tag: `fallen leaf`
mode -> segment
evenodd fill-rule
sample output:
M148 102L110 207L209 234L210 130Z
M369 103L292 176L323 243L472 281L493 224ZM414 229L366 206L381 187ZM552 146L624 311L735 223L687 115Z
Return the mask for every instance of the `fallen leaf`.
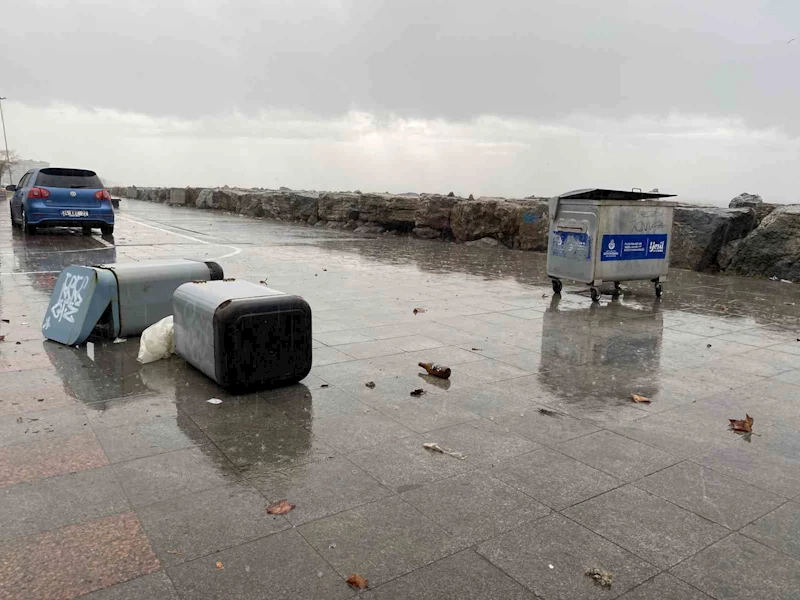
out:
M207 399L207 403L214 404L212 405L217 405L222 403L222 400L216 398L212 398L208 400Z
M375 382L373 381L369 381L365 383L365 386L370 389L374 389L376 386Z
M224 570L224 566L222 562L221 561L217 561L216 564L216 568L222 570Z
M168 550L166 551L170 554L182 556L185 554L181 552L176 550Z
M730 428L732 431L744 433L752 433L752 428L754 421L752 417L746 414L745 420L729 419L730 424Z
M560 415L557 412L549 409L543 408L539 408L538 411L540 414L551 417L557 417Z
M369 584L368 580L364 578L358 574L354 574L346 579L346 583L356 589L367 589Z
M291 504L285 498L279 502L271 505L267 509L267 513L274 515L280 515L285 514L289 512L295 508L295 505Z
M413 310L413 314L424 313L426 312L426 309L422 308L414 308Z
M426 449L433 452L445 454L459 459L463 461L466 457L464 454L446 449L442 448L438 443L429 442L422 445Z
M641 395L635 394L631 394L631 397L634 402L639 403L649 403L651 402L650 398Z
M420 388L421 389L416 389L409 393L413 397L419 397L426 393L425 390Z
M610 588L612 585L613 573L604 570L599 568L591 568L585 572L585 575L590 577L594 580L595 584L600 586Z

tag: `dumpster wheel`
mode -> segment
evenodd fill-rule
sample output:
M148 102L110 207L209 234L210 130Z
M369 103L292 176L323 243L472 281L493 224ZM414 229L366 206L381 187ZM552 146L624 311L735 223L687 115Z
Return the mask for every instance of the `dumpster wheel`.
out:
M663 293L663 288L661 283L656 281L655 286L655 294L657 298L661 298Z
M614 298L618 298L622 293L621 285L620 282L616 281L614 283L614 289L613 296Z
M598 302L600 297L600 293L597 287L591 286L590 289L591 298L593 302Z
M562 282L556 278L552 279L552 286L554 293L559 294L561 293L563 286Z

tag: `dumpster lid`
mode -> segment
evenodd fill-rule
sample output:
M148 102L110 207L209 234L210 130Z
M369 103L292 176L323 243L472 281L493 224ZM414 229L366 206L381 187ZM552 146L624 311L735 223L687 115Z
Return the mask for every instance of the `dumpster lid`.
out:
M643 192L639 190L634 191L602 189L598 188L588 188L584 189L574 190L560 195L559 198L564 199L581 199L604 200L637 200L663 198L677 196L674 194L668 194L657 192Z

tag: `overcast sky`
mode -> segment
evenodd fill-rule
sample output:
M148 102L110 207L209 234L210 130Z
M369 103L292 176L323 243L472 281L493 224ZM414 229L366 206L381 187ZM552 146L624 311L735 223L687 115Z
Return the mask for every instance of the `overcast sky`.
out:
M4 103L10 146L25 157L93 169L112 182L146 185L227 185L385 191L431 191L513 196L548 195L587 186L660 188L678 193L682 199L723 203L742 191L758 192L771 201L800 202L797 172L800 165L800 39L800 3L796 0L559 0L243 0L141 0L129 3L61 0L29 0L3 5L4 34L0 38L0 94L10 99Z

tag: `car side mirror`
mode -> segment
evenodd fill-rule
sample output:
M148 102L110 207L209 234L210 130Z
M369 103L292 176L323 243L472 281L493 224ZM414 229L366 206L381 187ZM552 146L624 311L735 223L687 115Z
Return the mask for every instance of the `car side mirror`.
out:
M17 186L15 185L8 185L5 187L6 191L13 192L17 190Z

